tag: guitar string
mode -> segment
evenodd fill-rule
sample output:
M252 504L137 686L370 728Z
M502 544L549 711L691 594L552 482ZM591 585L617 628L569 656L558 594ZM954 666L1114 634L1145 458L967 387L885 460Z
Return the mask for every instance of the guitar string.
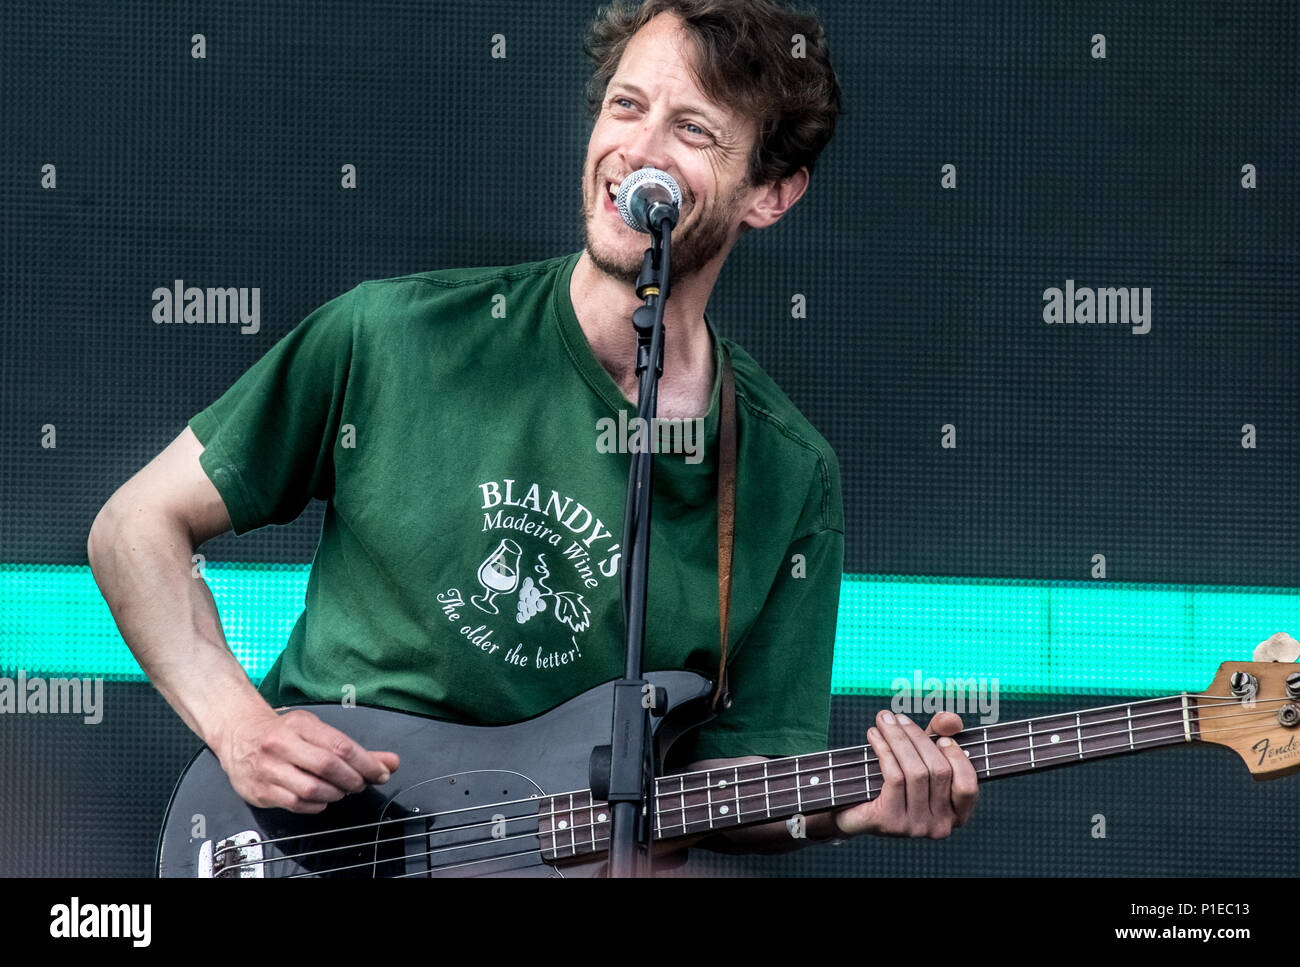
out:
M396 823L406 823L449 816L457 813L531 802L545 802L547 799L527 799L501 802L462 808L417 816L401 817L348 827L303 834L298 834L261 841L262 846L294 839L303 839L323 836ZM821 772L823 768L796 768L795 772L768 773L766 780L781 779L813 772ZM847 747L849 748L818 753L809 753L804 756L788 757L792 759L832 756L837 751L851 752L856 754L862 751L864 747ZM680 796L685 792L701 792L713 787L706 785L669 792L665 791L656 793L657 798L668 796ZM683 779L690 776L707 775L712 772L725 770L700 770L693 773L660 777L661 780ZM985 754L986 762L996 756L1013 754L1025 751L1026 746ZM545 798L555 800L567 796L589 796L589 790L579 790L572 793L559 793ZM438 832L449 832L492 824L487 822L449 827ZM1180 707L1176 709L1166 709L1150 713L1142 713L1139 718L1151 715L1175 715L1182 711ZM1015 735L1001 738L989 738L990 743L1013 741L1027 737L1035 738L1038 736ZM1178 722L1167 722L1139 727L1136 731L1140 732L1149 729L1176 726ZM1104 738L1111 735L1125 734L1129 729L1082 737L1086 740ZM1216 715L1204 716L1205 720L1221 719L1243 715L1258 714L1253 711L1237 712L1234 716ZM355 848L356 844L349 844L338 847L333 847L313 852L329 852L345 849ZM508 818L506 822L528 821L539 813L532 813L526 816ZM1117 718L1090 722L1090 726L1103 725L1124 720ZM295 856L308 856L314 854L310 851L299 854L292 854L288 857L278 857L261 862L271 862ZM1238 706L1241 702L1234 701L1204 707L1211 708ZM968 744L973 747L985 744L983 738L973 738ZM219 850L215 856L220 856L222 853L242 848L234 845ZM1055 758L1073 758L1076 753L1064 753L1057 756L1049 756L1049 760ZM1092 751L1109 751L1123 748L1123 744ZM1050 715L1027 721L1041 721L1059 716ZM868 763L873 764L879 761L867 755ZM835 768L832 758L824 768ZM756 782L759 776L751 779L739 780L745 782ZM408 837L392 837L387 841L395 841L400 838L412 838ZM1179 700L1178 695L1162 701ZM1061 713L1061 717L1067 717L1076 713ZM1270 699L1265 702L1284 701L1284 699ZM854 761L846 765L855 766L859 763ZM1205 734L1208 730L1198 729L1201 734ZM746 765L761 765L761 763L752 763ZM959 747L966 748L966 746L958 743ZM424 835L422 832L410 835ZM995 770L1003 766L993 766ZM1047 747L1047 743L1043 743L1043 747ZM1221 729L1209 731L1224 731ZM1044 736L1048 733L1038 733ZM1005 723L1009 725L1019 723ZM732 768L746 768L742 766Z
M376 861L367 861L317 872L308 872L291 874L282 878L311 878L348 870L408 861L455 849L475 848L489 844L521 839L534 839L544 834L528 831L489 839L482 839L450 847L443 847ZM397 878L428 873L486 862L492 862L526 856L539 852L534 846L524 849L461 863L438 867L432 871L421 871L383 878ZM417 834L421 836L437 835L435 831Z
M342 827L263 840L263 846L294 839L329 835L387 825L425 820L431 817L445 817L460 812L479 810L488 806L470 806L426 815L399 817ZM1061 713L989 726L1001 730L1025 722L1042 722L1055 718L1064 718L1096 712L1105 709L1090 709L1075 713ZM967 744L957 743L962 748L990 743L1013 741L1027 737L1020 734L987 739L974 737L973 731L967 733ZM838 752L860 754L864 746L852 746L814 753L808 753L797 756L785 757L790 759L833 756ZM696 771L657 777L659 781L682 780L698 776L707 776L718 769ZM1139 719L1159 715L1180 715L1182 710L1180 703L1179 707L1141 713L1130 718ZM1136 707L1140 705L1176 701L1181 703L1181 696L1168 696L1114 707ZM523 804L535 801L545 801L542 797L533 796L527 799L506 800L490 804L498 807ZM1128 722L1130 717L1122 718L1117 717L1083 723L1091 727L1102 726L1117 722ZM794 772L770 773L768 779L781 778L819 770L813 769L798 769ZM589 789L549 794L544 798L560 798L566 796L588 795ZM1200 705L1197 710L1240 706L1239 699L1214 705ZM1108 732L1084 737L1088 739L1104 738L1110 735L1124 733L1126 729L1119 732ZM1256 704L1289 701L1285 698L1257 700ZM1177 723L1161 723L1153 725L1142 726L1136 731L1168 725L1172 726ZM1010 749L991 754L1002 755L1013 754L1020 749ZM238 846L222 847L217 855L226 850L238 850ZM703 791L707 785L692 788L685 791ZM1203 716L1208 719L1221 718L1226 716ZM983 730L982 725L973 728ZM761 765L761 763L750 763L749 765ZM1076 728L1071 723L1068 728ZM672 794L680 794L680 789ZM869 759L874 762L879 760Z
M525 816L504 818L498 821L463 824L436 830L425 830L403 836L393 837L382 840L359 842L296 854L288 854L259 861L250 861L236 864L223 868L222 875L229 871L245 867L279 862L348 849L361 848L379 843L390 844L421 836L442 835L495 825L499 822L503 826L512 822L540 820L544 813L540 811ZM472 848L484 844L523 837L527 838L551 836L553 844L565 832L569 833L571 840L575 839L577 830L595 827L597 823L593 820L584 824L574 824L563 829L553 827L551 831L534 833L531 831L521 834L503 836L446 847L402 857L402 861L440 852L448 852L460 849ZM656 802L668 798L682 798L683 806L656 810L661 817L665 812L680 812L684 815L686 810L712 806L708 803L685 803L685 795L689 793L702 792L713 787L706 786L667 792L656 792ZM780 779L815 772L822 772L836 767L832 761L822 768L799 769L794 772L779 773L734 780L734 785L751 785L760 781L769 782L774 779ZM493 808L503 804L486 804L481 806L469 807L400 820L406 822L421 820L431 821L436 818L460 812ZM585 810L593 814L603 808L608 808L608 804L597 801L589 801L588 803L576 804L566 809L561 809L560 814L572 817L573 813ZM744 809L738 803L743 800L765 797L770 801L770 792L766 791L761 793L734 794L728 798L737 803L738 815L743 817ZM832 793L836 783L853 782L870 778L870 766L880 761L869 757L866 760L867 769L862 777L851 776L830 782ZM1172 736L1156 736L1130 744L1131 749L1144 748L1155 742L1160 742ZM324 871L318 874L297 874L300 875L319 875L355 868L373 866L375 860ZM1117 745L1084 750L1093 754L1124 750L1126 743ZM1055 759L1073 759L1078 753L1063 753L1047 756L1039 761L1049 762ZM818 807L833 805L833 794L830 798L820 797L814 799L809 803ZM1219 715L1205 717L1210 720L1234 717L1238 715L1267 714L1266 712L1252 710L1231 716ZM1146 730L1176 726L1177 723L1156 723L1134 730L1140 732ZM1005 750L994 753L989 753L985 756L986 760L991 759L996 755L1003 755L1027 751L1023 748ZM309 834L302 834L290 837L283 837L278 841L328 835L328 832ZM1126 730L1119 732L1083 737L1084 740L1100 738L1110 735L1125 734ZM688 824L708 821L712 829L712 822L708 820L686 820L682 826L684 833ZM855 769L864 763L853 762L840 765L841 769L849 767ZM796 793L797 783L795 787L777 790L778 794ZM1231 731L1226 728L1200 729L1201 734L1218 731ZM995 739L990 741L1007 741L1025 736L1014 736L1009 739ZM389 860L381 860L380 863L394 862L399 859L395 857ZM976 740L972 745L983 745L983 740ZM258 845L269 845L274 840L267 840ZM503 854L497 859L521 854ZM826 753L810 753L809 756L820 756ZM560 847L553 846L552 851L557 853ZM1167 714L1174 714L1177 710L1167 710ZM992 769L1001 769L1005 767L994 765ZM238 849L241 847L229 847L225 849ZM553 817L557 812L552 808ZM567 794L559 794L553 799ZM1108 724L1103 722L1090 724ZM678 777L660 777L669 779ZM855 747L859 752L862 747ZM799 788L800 795L804 789ZM332 832L348 831L346 829ZM581 794L586 795L585 789ZM378 824L364 824L370 826ZM760 765L756 763L748 765Z
M453 815L457 813L479 810L488 806L469 806L425 815L400 817L302 834L298 834L263 840L262 845L275 844L289 840L322 836L378 827L398 823L406 823ZM658 778L662 780L678 779L683 780L698 776L708 776L713 770L698 770ZM832 756L837 752L850 752L857 756L865 747L857 746L806 754L808 756ZM489 805L500 807L545 800L538 797L500 801ZM1181 696L1167 696L1131 704L1127 707L1164 702L1181 701ZM1181 704L1179 709L1164 709L1140 714L1134 718L1143 718L1155 715L1176 715L1181 709ZM778 779L815 770L798 768L796 763L796 772L769 773L768 779ZM565 796L589 795L588 789L548 794L546 798L561 798ZM1118 719L1097 720L1089 725L1105 725L1113 721L1122 721ZM1003 729L1021 722L998 723L994 728ZM230 846L218 851L213 857L220 856L223 851L241 849L237 846ZM1024 736L1011 736L1001 739L989 739L990 742L1007 741ZM688 791L703 791L707 786L694 787ZM1086 710L1092 712L1104 710L1109 707ZM981 740L972 740L973 745L982 744ZM1010 754L1017 750L1007 750L1004 754ZM1019 721L1039 721L1037 718ZM879 761L868 756L870 762ZM1075 713L1060 713L1065 716ZM1049 715L1041 718L1054 718ZM795 759L804 756L787 758ZM1145 727L1161 727L1157 725Z
M593 822L581 824L577 823L563 830L552 829L546 832L532 832L439 848L376 862L366 862L331 868L320 872L292 874L289 878L313 877L360 868L367 868L400 861L404 862L454 850L472 848L508 839L551 839L552 845L549 850L555 859L565 858L565 850L572 850L569 856L576 857L579 853L576 835L579 830L592 829L597 825ZM545 846L538 848L530 848L455 864L441 866L434 870L414 871L387 878L398 878L429 875L433 873L491 862L497 862L524 856L543 855L546 851ZM592 833L580 844L582 853L597 853L608 844L609 836ZM570 815L583 811L593 812L597 807L582 804L564 812ZM714 830L712 820L689 820L683 827L683 834L687 833L686 825L709 822L708 831ZM572 844L566 847L559 844L557 839L568 832ZM1153 737L1136 745L1145 746L1153 742L1160 742L1163 737ZM1095 751L1126 750L1126 745L1122 744ZM700 803L687 805L686 809L702 808L709 804ZM1073 758L1072 754L1049 756L1048 760L1056 758ZM829 799L813 804L822 807L829 806ZM855 782L859 777L850 777L837 782ZM778 792L792 793L795 789L785 789ZM747 795L741 798L753 798L762 794ZM759 780L741 780L741 782L754 782ZM1218 729L1210 731L1226 731L1229 729ZM471 827L452 827L454 829Z

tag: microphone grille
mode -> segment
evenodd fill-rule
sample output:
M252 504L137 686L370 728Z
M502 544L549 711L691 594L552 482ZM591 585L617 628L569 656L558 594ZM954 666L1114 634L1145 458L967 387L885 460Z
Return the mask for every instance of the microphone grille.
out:
M641 218L632 212L631 203L632 192L639 186L647 182L662 186L671 196L673 203L680 207L681 203L681 191L675 180L667 173L651 166L646 166L633 172L621 182L616 199L616 206L625 223L639 231L648 231L648 226L643 225Z

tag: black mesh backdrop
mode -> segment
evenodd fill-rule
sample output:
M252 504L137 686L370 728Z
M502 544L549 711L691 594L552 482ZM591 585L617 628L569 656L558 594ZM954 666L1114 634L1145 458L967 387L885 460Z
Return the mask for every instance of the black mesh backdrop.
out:
M1106 548L1113 580L1297 587L1297 309L1297 7L1292 3L820 3L849 109L804 198L776 228L747 237L728 261L709 311L722 330L751 351L835 446L843 468L849 572L1040 578L1084 578L1091 553ZM7 6L0 69L3 90L0 379L0 562L83 564L89 523L106 497L309 311L361 280L441 267L522 262L577 250L579 179L586 141L580 37L594 4L567 2ZM778 859L695 860L692 870L739 872L1151 873L1285 871L1295 857L1264 852L1237 868L1224 846L1235 829L1279 827L1295 796L1295 780L1255 785L1226 751L1176 749L988 786L975 827L943 845L870 841ZM115 715L93 731L57 719L0 718L0 873L146 874L160 807L193 739L144 684L109 684ZM261 287L262 332L153 324L150 293L179 279L195 285ZM1151 332L1042 323L1043 291L1078 284L1152 288ZM211 560L309 561L321 518L315 506L293 525L207 545ZM856 743L880 700L836 699L836 740ZM1106 842L1088 836L1093 811L1116 817ZM960 436L956 452L938 448L939 427L951 422ZM357 165L358 189L339 188L343 164ZM942 165L956 166L957 190L940 190ZM1244 423L1257 427L1258 448L1239 446ZM1259 188L1242 189L1242 165L1256 166ZM1106 35L1107 58L1089 56L1092 35ZM790 318L793 295L807 297L807 319ZM57 427L57 449L39 446L44 424ZM44 165L56 166L57 189L41 189ZM206 58L191 57L192 35L205 36ZM490 57L495 34L505 37L506 58ZM1222 856L1211 871L1192 857Z

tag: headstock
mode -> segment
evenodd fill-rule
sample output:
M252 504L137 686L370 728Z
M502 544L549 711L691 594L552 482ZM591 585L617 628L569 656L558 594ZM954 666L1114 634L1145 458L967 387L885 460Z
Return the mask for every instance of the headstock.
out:
M1293 661L1223 662L1210 688L1198 695L1189 695L1195 710L1197 739L1226 746L1241 755L1255 779L1272 779L1300 770L1300 665ZM1264 649L1266 642L1256 650L1256 658L1272 653Z

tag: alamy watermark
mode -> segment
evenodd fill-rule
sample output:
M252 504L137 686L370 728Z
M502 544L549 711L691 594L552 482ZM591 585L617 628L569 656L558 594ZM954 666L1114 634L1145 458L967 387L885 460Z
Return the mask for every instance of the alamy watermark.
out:
M682 419L663 419L655 417L648 421L638 416L629 419L625 410L620 410L617 422L613 417L603 417L596 421L596 450L600 453L683 453L688 464L699 464L703 458L704 436L704 418Z
M260 287L208 287L186 286L182 279L175 279L171 287L160 286L154 289L151 296L154 304L151 315L155 324L213 324L218 325L239 324L241 334L255 334L260 331Z
M981 726L997 723L999 714L999 678L952 678L924 677L921 670L914 670L911 678L898 677L893 680L890 687L892 693L891 708L893 712L916 715L922 713L934 715L945 710L959 714L978 713Z
M81 714L85 724L95 725L101 723L103 716L103 678L27 678L25 670L18 669L16 677L0 677L0 714Z
M151 942L151 903L137 904L82 903L79 897L73 896L68 904L57 904L51 907L50 937L58 939L130 939L134 947L148 947Z
M1102 287L1076 286L1074 279L1067 279L1064 290L1054 286L1044 289L1042 316L1046 324L1086 324L1130 326L1129 333L1139 335L1149 333L1152 321L1152 289L1148 287Z

